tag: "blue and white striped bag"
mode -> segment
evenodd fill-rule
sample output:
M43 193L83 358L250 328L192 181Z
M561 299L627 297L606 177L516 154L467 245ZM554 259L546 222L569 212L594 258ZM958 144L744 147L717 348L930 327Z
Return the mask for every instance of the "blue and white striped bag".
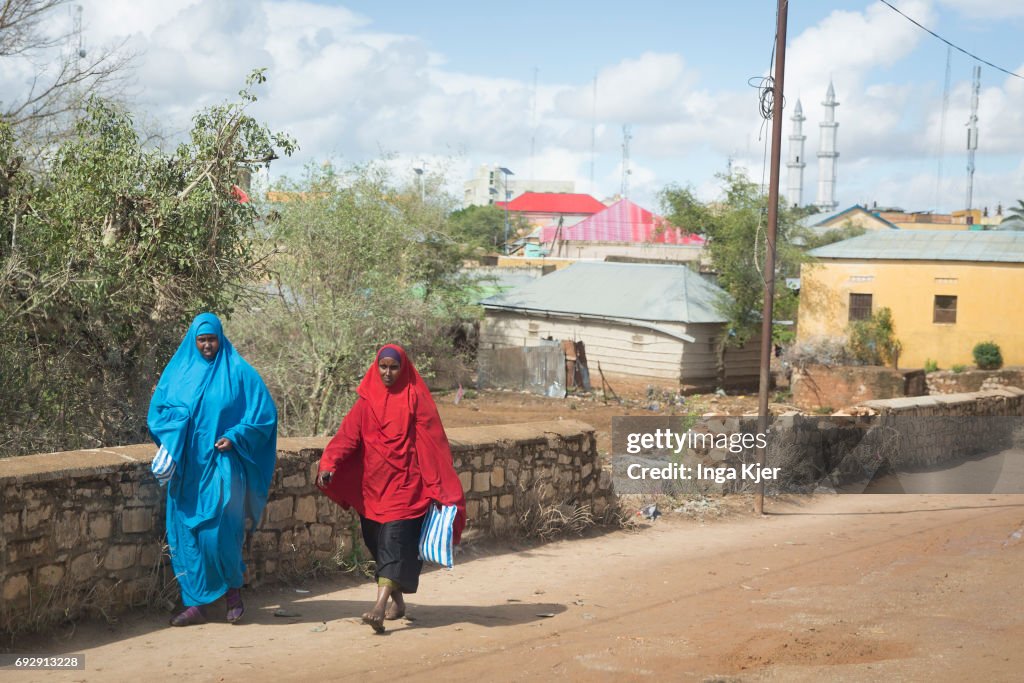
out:
M176 465L170 453L165 446L161 444L151 464L151 470L161 485L165 485L172 477L174 473Z
M419 545L419 556L421 560L449 568L453 568L453 526L457 511L457 507L453 505L443 506L431 503L423 523Z

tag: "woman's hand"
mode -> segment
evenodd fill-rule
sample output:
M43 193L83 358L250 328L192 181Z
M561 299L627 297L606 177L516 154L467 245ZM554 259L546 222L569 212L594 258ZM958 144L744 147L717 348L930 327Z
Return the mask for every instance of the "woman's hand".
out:
M223 452L228 451L233 449L233 445L231 441L224 437L222 437L215 442L215 447L218 451Z
M318 473L315 481L315 485L319 488L325 488L329 485L333 475L333 472L329 471L322 471Z

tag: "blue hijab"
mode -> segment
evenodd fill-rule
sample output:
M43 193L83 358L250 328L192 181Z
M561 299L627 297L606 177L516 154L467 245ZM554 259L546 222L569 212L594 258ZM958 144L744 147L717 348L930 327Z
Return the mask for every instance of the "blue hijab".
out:
M148 425L155 442L167 449L175 464L175 473L169 485L169 496L174 498L180 521L191 528L220 517L223 501L230 493L233 470L241 469L245 491L245 516L257 524L265 505L276 461L277 412L271 396L259 375L235 350L223 332L220 320L210 312L197 316L161 375L149 408ZM212 360L205 359L197 349L196 339L199 334L217 334L220 349ZM233 443L233 449L223 454L213 447L222 436Z

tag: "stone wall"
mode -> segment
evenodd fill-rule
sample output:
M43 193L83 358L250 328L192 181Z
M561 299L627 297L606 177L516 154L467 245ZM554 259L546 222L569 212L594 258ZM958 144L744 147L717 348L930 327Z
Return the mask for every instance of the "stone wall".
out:
M164 538L165 494L148 471L155 449L150 445L131 446L0 459L0 632L9 634L85 613L109 614L136 605L170 605L177 596ZM609 475L600 468L593 428L576 420L449 430L455 465L467 494L468 528L498 534L515 528L517 517L530 507L566 504L589 507L596 520L607 519L617 507ZM357 519L315 490L312 484L326 438L279 439L278 463L262 523L245 551L251 581L265 581L369 556L361 544Z
M946 370L927 373L926 378L928 391L930 395L973 392L1010 387L1024 388L1024 369L1018 367L995 370L967 370L958 373Z
M791 380L792 401L798 408L809 410L820 408L836 409L872 400L908 396L924 395L926 391L925 376L922 370L903 371L879 366L833 366L812 365L801 368L794 368Z

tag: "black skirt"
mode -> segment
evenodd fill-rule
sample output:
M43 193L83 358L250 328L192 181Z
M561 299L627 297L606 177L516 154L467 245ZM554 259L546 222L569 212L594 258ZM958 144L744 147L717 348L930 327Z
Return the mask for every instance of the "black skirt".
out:
M423 563L419 558L418 547L424 516L413 519L394 521L383 523L361 517L361 528L363 539L375 562L375 581L382 577L395 582L400 586L403 593L415 593L418 587L419 577Z

